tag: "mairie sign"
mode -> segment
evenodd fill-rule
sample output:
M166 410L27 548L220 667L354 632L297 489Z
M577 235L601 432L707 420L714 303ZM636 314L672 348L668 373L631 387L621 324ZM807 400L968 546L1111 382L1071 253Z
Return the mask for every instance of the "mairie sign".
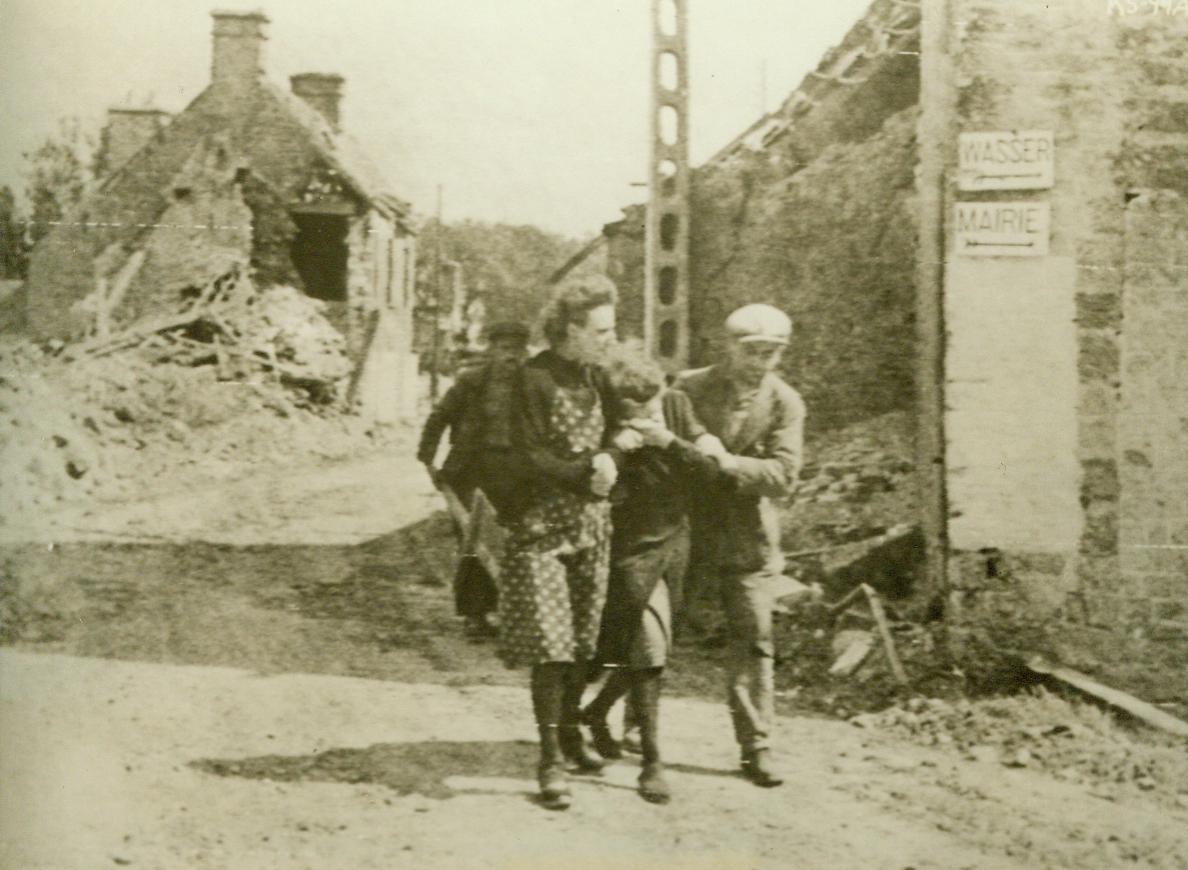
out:
M1055 144L1052 131L961 132L958 138L958 188L963 191L1044 189L1051 188L1054 183Z
M1020 201L1016 202L957 202L955 209L955 232L956 254L966 256L1044 256L1048 254L1050 229L1050 205L1046 202Z

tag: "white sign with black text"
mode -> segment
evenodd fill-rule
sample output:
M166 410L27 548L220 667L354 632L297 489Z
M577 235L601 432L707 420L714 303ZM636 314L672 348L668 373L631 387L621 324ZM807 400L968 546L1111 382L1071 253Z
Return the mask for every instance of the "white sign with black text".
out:
M1054 185L1054 161L1055 153L1054 136L1051 131L998 131L994 132L969 132L959 134L958 149L958 188L963 191L1046 189Z
M956 202L955 227L956 251L960 256L1044 256L1048 254L1050 229L1050 205L1046 202L1018 201L1014 202Z

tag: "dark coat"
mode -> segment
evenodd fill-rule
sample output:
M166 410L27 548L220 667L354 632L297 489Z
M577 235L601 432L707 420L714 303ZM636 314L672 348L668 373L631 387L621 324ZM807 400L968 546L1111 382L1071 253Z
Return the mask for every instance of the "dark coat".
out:
M618 452L611 447L610 440L617 425L617 404L604 371L596 366L581 365L566 359L550 349L541 352L524 364L520 371L513 395L511 421L515 473L522 483L513 504L508 506L512 515L521 514L529 505L548 498L550 492L562 491L585 499L598 500L590 491L593 454L604 450L618 460ZM563 389L579 403L599 403L604 422L600 448L576 453L555 442L551 420L557 391Z
M442 469L447 477L464 472L475 455L488 447L510 447L510 403L516 373L512 371L501 373L490 363L463 372L430 412L423 427L417 454L418 461L429 464L433 462L440 440L448 428L450 450ZM486 398L497 377L507 377L506 398L502 407L491 407Z
M731 485L708 489L695 505L693 520L694 562L707 568L737 572L782 571L784 560L780 549L778 512L771 500L789 495L795 487L802 462L805 405L797 392L773 373L765 376L742 424L734 434L727 432L736 402L736 390L720 365L682 373L676 385L688 394L697 417L710 433L719 437L728 451L738 457L739 470L731 476Z
M694 416L689 397L677 390L670 390L664 397L665 425L677 436L667 448L647 447L625 454L620 465L619 478L611 494L613 534L610 577L599 642L598 660L607 663L625 663L642 621L643 612L658 582L666 581L674 618L680 612L689 551L689 513L691 504L707 486L724 485L717 462L699 452L692 442L706 431Z

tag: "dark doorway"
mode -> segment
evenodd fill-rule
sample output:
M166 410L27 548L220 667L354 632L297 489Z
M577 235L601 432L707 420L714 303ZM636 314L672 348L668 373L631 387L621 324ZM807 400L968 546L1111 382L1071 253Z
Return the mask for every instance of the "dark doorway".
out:
M301 279L307 294L312 297L331 302L345 302L347 298L347 263L348 251L346 241L348 226L346 217L338 215L314 214L294 214L293 218L299 230L293 241L291 251L292 262Z

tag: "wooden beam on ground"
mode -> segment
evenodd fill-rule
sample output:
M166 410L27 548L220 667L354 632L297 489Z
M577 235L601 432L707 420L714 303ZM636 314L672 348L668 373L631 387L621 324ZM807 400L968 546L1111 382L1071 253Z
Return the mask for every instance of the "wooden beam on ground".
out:
M1075 670L1049 663L1040 656L1035 656L1027 662L1027 667L1035 673L1048 676L1118 708L1156 728L1181 737L1188 737L1188 723L1152 705L1124 692L1106 686Z
M872 587L863 583L859 588L864 592L869 602L871 610L884 645L886 654L893 673L898 682L905 685L909 682L896 650L888 621L880 599Z

